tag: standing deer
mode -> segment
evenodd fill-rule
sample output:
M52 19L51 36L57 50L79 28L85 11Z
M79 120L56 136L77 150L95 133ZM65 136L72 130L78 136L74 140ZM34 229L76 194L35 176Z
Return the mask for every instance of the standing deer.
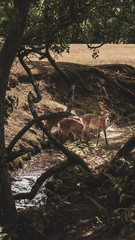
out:
M96 114L86 114L81 116L82 122L83 124L82 139L85 140L85 135L88 131L90 129L97 129L97 146L98 146L100 135L100 131L103 131L104 133L106 145L108 145L107 137L106 134L106 130L107 128L110 124L110 113L108 113L104 115L103 114L105 113L101 112L102 116L100 116ZM86 140L87 144L88 144L87 138Z
M53 127L57 127L57 123L61 121L61 120L65 118L63 117L59 117L61 118L55 118L57 119L50 118L46 120L44 120L44 122L47 127L49 131L51 131ZM80 109L79 108L77 113L76 111L78 110L71 110L71 113L75 115L73 116L69 116L69 118L76 119L76 120L80 120L79 116L77 115L80 113L84 113L84 111ZM44 133L43 131L43 142L45 140Z
M58 121L57 127L58 125L58 130L60 134L60 139L63 143L69 135L70 134L72 134L74 140L75 136L77 136L81 138L82 135L83 125L78 119L72 118L64 118L64 119L59 122Z

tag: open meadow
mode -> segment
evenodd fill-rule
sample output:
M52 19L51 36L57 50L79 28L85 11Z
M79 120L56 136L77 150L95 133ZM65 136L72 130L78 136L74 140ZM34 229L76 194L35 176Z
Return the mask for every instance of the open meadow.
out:
M90 51L87 46L86 44L71 44L70 47L70 53L63 53L61 57L60 55L57 60L61 62L68 62L80 64L91 65L91 66L103 64L128 64L134 67L135 67L135 44L106 44L99 48L99 57L96 59L92 58L92 50ZM92 45L95 46L97 46L97 44Z

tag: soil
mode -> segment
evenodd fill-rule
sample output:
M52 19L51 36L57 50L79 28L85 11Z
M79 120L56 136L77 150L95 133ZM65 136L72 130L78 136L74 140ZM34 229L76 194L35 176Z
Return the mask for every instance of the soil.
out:
M89 143L89 148L78 142L71 143L67 142L66 146L80 155L87 163L95 175L103 170L105 165L110 163L109 162L119 149L130 137L134 135L135 129L135 108L134 104L135 64L134 58L135 54L134 45L108 45L100 50L101 54L97 60L92 59L85 45L72 45L71 48L72 53L69 55L64 54L62 58L61 57L56 60L61 68L69 72L72 76L76 78L76 82L75 101L74 108L86 110L84 111L98 113L103 110L108 110L112 112L112 122L107 132L109 147L105 146L103 134L101 137L99 148L95 148L96 139L93 135ZM135 239L135 233L133 225L113 226L103 219L102 215L92 203L90 197L100 199L104 202L105 193L100 190L89 190L89 188L84 190L78 190L78 194L70 199L70 203L56 211L54 216L48 220L49 222L45 228L45 236L38 231L39 236L32 237L31 234L26 231L28 235L27 239L68 240L72 239L79 240L83 240L87 239L94 240L100 239L115 240L122 240L126 239L131 240ZM55 71L47 61L40 61L35 57L32 56L33 63L29 63L33 74L38 82L42 95L42 101L35 106L39 115L50 112L58 112L66 109L66 105L68 100L68 96L67 91L69 86ZM5 127L6 147L14 137L32 118L27 100L27 96L30 91L34 92L28 77L21 65L16 61L12 67L7 95L14 95L19 98L19 105L8 118ZM30 149L30 152L17 159L9 166L11 177L16 173L10 171L18 167L30 164L23 162L39 152L42 152L43 156L41 161L45 163L42 165L38 157L39 165L46 167L58 162L64 157L54 148L42 150L47 147L42 138L42 131L36 126L32 126L31 128L15 146L14 151ZM127 88L126 85L120 84L119 79L127 82L130 81L132 85ZM106 199L110 204L111 199ZM81 75L81 80L77 77ZM23 236L18 239L24 239ZM134 151L131 153L134 155Z

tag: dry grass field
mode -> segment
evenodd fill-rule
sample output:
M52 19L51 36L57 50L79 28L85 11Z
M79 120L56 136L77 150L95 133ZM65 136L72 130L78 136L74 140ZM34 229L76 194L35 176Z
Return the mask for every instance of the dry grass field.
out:
M61 56L56 59L56 61L64 62L68 62L82 64L94 66L94 65L107 64L127 64L132 66L135 67L135 45L133 44L107 44L99 48L99 56L97 59L93 59L92 56L92 50L90 51L87 46L86 44L71 44L70 49L70 53L65 53ZM92 46L97 46L96 44Z

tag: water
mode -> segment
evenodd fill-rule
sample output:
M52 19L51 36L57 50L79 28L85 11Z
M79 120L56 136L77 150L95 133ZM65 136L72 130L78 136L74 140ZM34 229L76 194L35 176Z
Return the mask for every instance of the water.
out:
M2 228L0 225L0 240L2 240L3 239Z
M36 196L30 201L31 200L24 199L15 201L16 207L16 208L18 211L29 207L39 206L44 204L46 203L45 186L43 185L40 189ZM22 179L16 179L16 180L12 182L12 192L15 193L23 193L30 192L30 191L32 187L36 181L37 180L37 176L30 176L25 175Z
M41 175L47 169L49 165L50 155L50 153L42 153L44 154L39 154L35 156L29 161L24 163L23 169L20 169L17 171L13 181L12 182L12 192L15 193L23 193L30 192L31 189L36 181ZM42 205L46 203L46 197L47 199L45 192L45 183L44 183L37 194L31 201L26 199L20 200L15 200L16 208L18 211L23 209L31 207L38 206Z

